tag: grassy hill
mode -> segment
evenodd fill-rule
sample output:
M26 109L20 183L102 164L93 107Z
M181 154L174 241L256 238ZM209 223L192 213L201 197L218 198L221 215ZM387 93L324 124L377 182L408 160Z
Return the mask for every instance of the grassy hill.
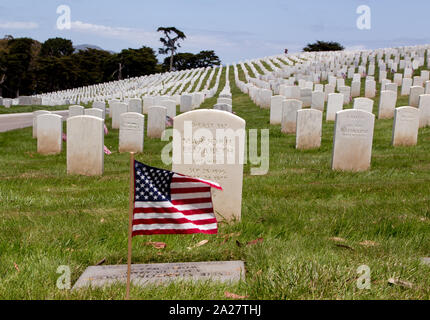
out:
M132 299L225 299L225 290L255 299L430 299L430 267L420 263L420 259L430 255L430 128L421 129L417 147L391 148L392 120L376 120L371 171L361 173L334 172L330 169L334 124L323 122L322 149L306 152L295 150L295 136L281 134L279 126L269 126L269 110L260 109L234 85L233 70L230 70L234 111L247 121L247 129L270 128L270 172L265 176L250 176L250 166L245 166L242 221L234 224L221 223L219 236L167 236L138 237L134 239L133 263L153 263L199 261L244 260L246 264L246 283L234 285L180 283L146 288L132 287ZM127 260L128 194L128 155L118 153L118 130L111 130L104 143L115 153L105 157L105 175L97 178L66 176L66 152L56 156L41 156L36 153L36 140L31 138L31 128L0 134L0 280L0 296L5 299L124 299L125 286L114 286L104 289L88 289L75 292L57 290L57 268L61 265L71 266L73 284L87 267L105 259L105 264L125 264ZM136 159L153 166L170 169L161 162L160 153L166 142L145 137L145 151ZM371 271L371 290L357 289L357 267L368 264ZM145 244L149 241L162 241L168 244L165 249L156 249ZM410 283L412 287L388 284L390 277ZM217 99L211 98L204 103L203 108L211 108ZM206 238L209 244L187 250ZM246 245L251 241L263 237L263 242ZM407 98L400 98L397 105L405 105ZM226 80L223 74L220 89Z

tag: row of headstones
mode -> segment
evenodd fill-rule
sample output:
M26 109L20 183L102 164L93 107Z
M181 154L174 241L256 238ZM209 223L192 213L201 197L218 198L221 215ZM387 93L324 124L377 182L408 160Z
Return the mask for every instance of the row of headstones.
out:
M187 163L184 159L187 148L182 140L186 122L192 121L194 129L201 126L211 131L214 137L218 134L216 130L221 127L235 130L245 130L245 121L230 113L217 110L208 110L204 109L188 112L176 117L174 123L174 128L182 134L173 137L173 158L179 157L179 161L174 162L172 170L176 172L217 182L221 184L224 190L223 192L214 192L214 206L220 218L233 219L240 219L241 211L243 172L243 164L237 161L233 164L214 164L205 164ZM84 115L67 118L67 173L72 174L92 176L102 175L104 171L104 122L102 118ZM61 152L62 138L62 117L45 111L39 112L35 119L37 134L38 152L45 154L54 154ZM121 115L120 140L120 152L142 152L143 148L144 115L136 113L126 113ZM235 159L239 159L240 150L244 150L244 144L235 148ZM224 154L228 153L227 147L225 147ZM237 143L244 143L243 139Z
M75 103L88 103L92 101L99 101L110 100L116 95L122 102L129 99L125 97L133 97L137 98L143 95L147 96L148 94L159 93L164 94L168 91L173 93L176 92L175 96L179 97L186 84L190 83L185 93L189 93L194 86L194 83L200 78L193 93L200 93L206 95L212 95L217 91L217 87L219 83L219 77L217 77L214 88L209 89L211 81L207 81L203 91L199 91L203 83L203 77L212 69L210 80L214 75L216 68L208 68L204 69L200 69L188 70L183 79L179 79L184 75L182 74L173 75L169 73L154 75L150 77L151 81L141 81L141 78L131 79L127 79L127 84L125 87L121 82L116 82L103 84L87 87L59 92L45 94L36 96L42 100L42 105L54 105ZM107 93L99 88L112 87Z
M358 109L341 110L336 113L335 122L334 145L332 159L332 170L357 171L367 170L370 168L375 116L371 113L367 111ZM318 148L321 146L323 112L315 109L302 109L302 101L291 99L284 101L282 111L282 132L289 134L296 133L296 148L302 150ZM418 135L420 123L420 117L419 110L413 107L406 106L395 109L394 116L393 133L391 142L393 146L413 146L417 144ZM430 126L430 122L426 125Z
M409 106L414 107L418 107L420 122L420 128L427 126L430 122L430 94L421 94L424 88L418 87L417 88L422 90L412 90L409 101ZM378 119L389 119L393 118L397 102L397 92L386 90L381 92L378 111ZM337 112L343 110L344 102L344 96L339 93L330 93L328 97L326 117L326 121L334 121ZM287 99L285 96L273 96L271 100L270 117L270 124L280 124L282 119L282 109L284 104ZM355 98L353 104L353 109L364 110L373 114L374 104L374 100L367 98ZM325 108L323 93L319 92L313 92L311 108L324 112Z

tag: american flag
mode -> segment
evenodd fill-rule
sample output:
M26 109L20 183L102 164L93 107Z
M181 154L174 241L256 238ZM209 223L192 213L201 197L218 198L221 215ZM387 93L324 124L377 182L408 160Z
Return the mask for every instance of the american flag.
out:
M211 194L211 187L222 190L219 184L206 180L189 177L169 171L148 166L135 160L134 173L134 195L133 228L132 236L142 235L165 234L193 234L197 233L210 234L217 234L218 231L217 222L213 209Z

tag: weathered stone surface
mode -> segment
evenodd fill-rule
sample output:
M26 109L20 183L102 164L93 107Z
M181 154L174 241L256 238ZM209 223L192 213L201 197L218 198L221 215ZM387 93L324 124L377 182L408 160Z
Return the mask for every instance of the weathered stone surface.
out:
M143 114L142 113L142 100L138 98L132 98L134 99L130 99L128 103L128 112L135 113Z
M62 118L60 115L50 114L43 114L36 117L37 127L37 152L40 154L49 155L61 153L62 149L62 133L63 129L62 122Z
M414 107L418 107L419 103L419 99L420 95L424 94L424 88L420 86L413 86L410 88L409 105L409 106Z
M167 116L173 119L175 117L176 117L177 112L176 101L168 99L165 100L161 102L161 106L162 106L166 107L167 111Z
M191 111L193 108L192 101L193 103L193 96L189 94L182 94L181 97L180 112L182 113Z
M364 171L370 168L373 141L373 136L375 116L367 111L351 109L341 111L336 114L332 167L333 170L350 171Z
M69 107L69 117L79 116L84 115L84 110L85 108L81 106L77 105L73 105Z
M112 112L112 129L119 129L120 127L120 118L121 114L129 112L128 111L128 105L124 103L116 102L114 104L113 102L111 106Z
M321 146L322 128L322 122L323 114L321 111L314 109L303 109L297 111L296 139L296 149L304 150L318 148Z
M103 119L91 116L78 116L67 119L67 173L70 174L84 175L91 176L102 175L104 170L104 123Z
M96 108L91 108L89 109L85 109L85 115L90 116L94 116L99 118L104 119L104 113L102 109Z
M51 112L44 110L40 110L33 112L33 130L32 132L33 138L37 138L37 117L40 115L47 114L51 114Z
M355 98L354 100L354 104L353 108L355 109L367 111L368 112L373 113L373 108L374 102L372 99L366 98Z
M137 113L125 113L120 116L119 146L119 152L130 152L139 153L143 152L144 142L144 122L145 118L143 114Z
M407 107L400 107L395 109L393 132L392 145L395 146L413 146L417 144L419 125L420 114L418 109L413 107L405 106Z
M162 106L153 106L149 108L148 113L148 123L147 136L153 138L161 138L164 131L165 131L166 127L167 108L166 108Z
M245 121L239 117L227 112L215 110L197 110L177 116L174 120L174 130L181 134L173 137L173 160L172 171L198 178L206 179L220 184L224 191L212 190L214 211L218 219L230 221L239 221L241 217L242 199L243 169L245 149Z
M318 91L314 91L313 93L312 91L312 97L311 108L314 109L324 112L325 106L325 96L323 92Z
M424 128L425 127L430 126L430 94L425 94L420 96L419 101L420 122L420 128Z
M397 100L397 91L395 92L391 90L390 90L381 91L379 106L378 111L378 119L389 119L393 118Z
M277 96L273 96L271 100L270 119L270 124L274 125L281 124L282 120L282 116L283 102L286 98L283 96L279 95Z
M327 121L335 121L336 113L342 110L343 110L343 106L344 98L343 94L337 93L332 93L328 95L327 111L326 120Z
M138 286L143 286L151 284L167 284L174 281L213 281L225 283L233 283L245 280L245 271L244 262L240 261L229 261L227 262L203 262L179 263L157 264L135 265L131 265L131 284ZM94 287L100 287L112 285L118 283L125 284L127 279L127 265L118 265L114 266L96 266L88 267L78 280L73 287L74 290L91 286Z
M299 100L293 99L287 99L283 102L282 121L281 125L282 125L281 131L284 133L289 134L295 134L296 132L297 111L303 108L303 102Z

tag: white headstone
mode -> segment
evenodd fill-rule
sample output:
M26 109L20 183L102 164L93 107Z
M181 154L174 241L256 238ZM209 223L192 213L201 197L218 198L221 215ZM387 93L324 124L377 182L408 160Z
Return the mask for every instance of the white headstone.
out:
M104 113L102 109L96 108L91 108L89 109L85 109L85 115L89 116L93 116L98 117L102 119L104 119Z
M166 128L166 126L167 108L166 108L162 106L153 106L149 108L148 113L148 125L147 136L153 138L161 138Z
M363 110L368 112L373 113L374 100L367 98L355 98L354 100L354 104L353 108L356 109Z
M333 170L350 171L365 171L370 168L373 140L373 135L375 119L374 115L368 112L361 110L351 109L341 111L336 114L332 167Z
M104 123L103 119L91 116L78 116L67 119L67 173L70 174L84 175L91 176L102 175L104 170Z
M32 132L33 138L37 138L37 117L44 114L51 114L51 112L44 110L39 110L34 112L33 113L33 130Z
M311 108L314 109L318 110L323 112L325 108L325 96L323 92L321 91L315 91L313 92L312 93L312 99Z
M416 108L407 106L405 107L400 107L395 109L394 124L393 129L392 146L413 146L417 144L420 116L419 110Z
M281 124L282 126L281 132L289 134L294 134L296 131L297 111L303 108L303 102L299 100L293 99L287 99L283 101L282 120Z
M143 152L144 142L144 124L145 116L139 113L123 113L120 117L119 145L119 152L130 152L139 153Z
M112 114L112 128L115 129L119 129L120 127L120 118L121 114L129 112L128 111L128 105L124 103L116 102L114 104L113 102L111 106Z
M342 110L343 108L344 97L343 94L337 93L332 93L328 95L327 111L326 120L327 121L335 121L336 113Z
M73 105L69 107L69 117L79 116L84 115L84 110L85 108L81 106L77 105Z
M181 113L190 111L192 110L192 106L193 96L189 94L182 94L181 97L180 111Z
M420 96L419 101L420 121L420 128L424 128L425 127L430 126L430 94L425 94Z
M309 149L319 148L321 146L322 128L322 124L323 112L315 109L303 109L297 111L296 141L296 149L304 150Z
M245 121L231 113L215 110L198 110L177 116L174 120L174 129L181 134L173 138L173 160L172 171L192 177L205 179L219 183L224 191L212 190L214 211L218 218L230 221L241 219L243 172L243 158L245 150Z
M134 99L130 99L128 103L128 112L133 113L139 113L141 114L143 109L142 108L142 100L137 98L132 98Z
M397 91L395 92L390 90L381 91L379 106L378 111L378 119L391 119L393 118L397 100Z
M424 94L424 88L420 86L413 86L410 88L409 105L409 106L414 107L418 107L419 101L419 96L423 94Z
M37 152L41 154L48 155L61 153L62 147L62 133L63 129L62 122L62 118L60 115L50 114L43 114L36 117L37 125Z
M281 124L282 120L282 116L283 102L286 98L283 96L277 95L279 96L273 96L271 100L270 119L270 124L274 125Z

